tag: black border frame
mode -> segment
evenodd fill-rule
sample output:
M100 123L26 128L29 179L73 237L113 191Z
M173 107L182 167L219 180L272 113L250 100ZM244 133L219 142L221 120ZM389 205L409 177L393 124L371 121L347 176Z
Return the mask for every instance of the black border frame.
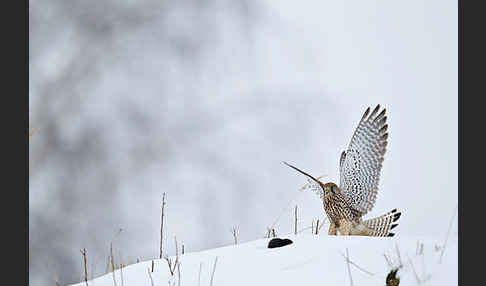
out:
M3 166L2 179L8 184L3 184L2 193L2 206L0 210L3 252L6 256L2 260L4 276L1 283L5 285L28 285L29 258L28 254L29 240L28 235L29 185L29 138L28 134L29 124L28 95L29 91L28 70L29 48L28 50L29 24L28 12L29 6L29 1L10 1L3 4L1 23L3 39L2 43L3 67L4 72L2 83L3 112L1 113L2 133L2 149Z

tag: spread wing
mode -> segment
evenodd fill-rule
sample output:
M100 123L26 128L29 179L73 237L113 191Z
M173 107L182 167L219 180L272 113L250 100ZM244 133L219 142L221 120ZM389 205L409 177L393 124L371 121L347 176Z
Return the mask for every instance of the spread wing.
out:
M379 114L380 104L370 113L370 107L366 110L358 125L354 133L347 151L341 154L340 163L340 189L349 200L353 209L363 215L370 211L373 207L376 199L381 168L386 150L388 134L387 131L388 126L386 123L386 109L383 109Z

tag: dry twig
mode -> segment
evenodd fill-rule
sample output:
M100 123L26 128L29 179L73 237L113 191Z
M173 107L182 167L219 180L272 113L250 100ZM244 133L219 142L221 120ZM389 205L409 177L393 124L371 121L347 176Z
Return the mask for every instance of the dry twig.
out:
M211 276L210 282L210 286L214 285L213 284L213 279L216 268L217 260L218 260L218 256L216 256L213 267L213 270Z
M113 242L116 237L121 233L123 229L121 227L116 234L115 234L110 242L110 250L109 263L111 264L113 283L114 281L114 286L117 286L115 272L116 267L115 266L113 251Z
M295 207L295 216L294 229L294 233L296 236L297 232L297 219L298 221L297 214L297 204Z
M117 286L115 272L113 269L112 274L113 281L115 286ZM112 259L111 262L114 269L113 263Z
M320 231L320 230L325 223L328 219L326 216L323 221L318 228L318 231Z
M81 249L80 251L83 256L84 264L84 279L86 283L87 286L88 286L88 282L87 267L87 259L86 250L84 247L82 251Z
M345 256L346 260L347 268L349 276L350 281L350 285L353 286L353 282L352 278L349 264L350 264L349 256L347 247L346 249L346 258Z
M201 276L202 267L202 263L201 261L199 269L198 282L198 286L200 286Z
M119 268L120 270L121 282L122 286L124 286L123 269L122 271L123 267L123 266L121 263Z
M343 258L345 258L347 261L358 269L367 274L371 276L375 275L374 274L366 270L358 265L352 261L342 253L340 253Z
M238 241L237 242L238 231L237 227L233 227L231 231L234 239L234 244L237 245Z
M274 228L268 228L267 226L267 238L274 237L276 237L276 233Z
M163 250L162 252L163 246L163 232L164 214L164 208L166 203L165 202L165 191L163 194L162 206L161 217L161 224L160 241L160 247L159 258L161 259L163 255Z
M399 265L398 268L401 268L403 266L403 262L402 262L400 253L397 243L395 246L397 254L398 261Z
M448 230L444 244L442 247L441 253L439 261L440 264L442 262L442 258L446 247L450 232L453 222L454 219L456 214L457 206L452 217L450 221Z
M164 258L167 262L171 276L175 275L174 274L175 268L178 262L178 257L176 257L176 259L174 263L175 264L171 264L173 263L172 259L167 256L164 257Z
M154 283L152 277L151 272L149 268L147 268L148 274L151 282L151 286L154 286Z
M414 267L413 263L410 258L408 258L415 277L418 285L421 285L422 282L417 273Z
M181 277L180 274L180 261L178 261L177 264L178 281L178 286L180 286Z
M383 254L385 259L387 262L387 264L390 265L388 266L392 268L393 266L392 262L390 260L386 255L385 253Z

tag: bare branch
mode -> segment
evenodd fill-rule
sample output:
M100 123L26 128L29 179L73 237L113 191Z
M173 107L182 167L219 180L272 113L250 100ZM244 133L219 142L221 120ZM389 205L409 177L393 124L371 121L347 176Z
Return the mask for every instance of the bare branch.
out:
M161 223L160 240L160 247L159 258L161 259L163 256L163 250L162 252L163 246L163 233L164 215L164 208L166 203L165 202L165 191L163 194L162 206L161 217Z
M173 266L172 261L173 263L172 259L167 256L164 257L164 258L167 262L171 276L175 275L174 274L174 272L178 262L178 256L177 256Z
M358 269L367 274L371 276L375 275L374 274L366 270L355 263L345 256L344 254L340 252L341 256L347 260L347 261Z
M214 285L213 284L213 279L216 268L217 260L218 260L218 256L216 256L213 267L213 270L211 276L210 282L210 286Z
M389 266L390 267L391 267L392 269L393 265L392 263L386 255L385 253L383 254L385 259L387 262L387 263Z
M272 237L276 237L276 233L274 228L268 228L267 226L267 238L270 238L272 235Z
M178 279L178 286L180 286L181 277L180 274L180 261L175 262L177 263L177 267Z
M109 255L112 272L112 274L114 285L115 286L117 286L115 272L115 263L113 253L113 242L116 237L121 233L123 229L121 228L120 228L117 233L115 233L111 241L110 242L110 257Z
M395 246L397 254L398 261L399 265L398 268L404 267L403 266L403 262L402 262L400 253L397 243Z
M84 264L84 279L86 283L87 286L88 286L88 282L87 267L87 259L86 250L84 247L82 251L81 249L80 251L83 256Z
M237 242L237 237L239 232L237 227L233 227L231 231L234 239L234 244L237 245L238 241Z
M147 267L148 274L151 282L151 286L154 286L154 284L150 269L148 268ZM153 273L153 270L152 271Z
M294 233L296 236L297 232L297 219L298 221L297 214L297 204L295 207L295 216L294 229Z
M110 242L110 259L112 270L113 271L115 270L114 261L113 250L112 246L112 242Z
M122 271L123 267L123 264L120 264L120 269L119 267L120 271L121 281L122 286L124 286L123 269Z
M349 257L348 250L346 247L346 258L345 256L346 260L347 268L349 276L350 281L350 285L353 286L353 282L350 268L349 263L350 265L349 261L350 263Z
M318 231L320 231L320 230L325 223L328 219L326 216L323 221L319 227L318 226Z
M114 269L112 272L113 281L115 286L117 286L115 273ZM113 260L110 259L112 265L113 270L114 268L113 263Z
M200 286L201 275L202 267L202 263L201 261L199 269L198 282L198 286Z
M457 211L458 206L456 206L454 213L450 221L449 226L446 237L444 244L442 247L441 253L439 261L440 264L442 262L442 258L446 247L450 232L456 213L456 209Z
M410 264L414 273L414 275L416 279L418 285L421 285L422 282L417 273L414 267L413 263L409 257L408 256L409 262Z

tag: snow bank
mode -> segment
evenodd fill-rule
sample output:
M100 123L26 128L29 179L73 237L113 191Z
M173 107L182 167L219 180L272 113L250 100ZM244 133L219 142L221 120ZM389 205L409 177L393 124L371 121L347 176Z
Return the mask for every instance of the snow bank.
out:
M304 234L286 236L281 238L290 238L294 242L282 248L267 249L268 239L261 239L245 243L180 255L180 285L210 285L211 275L216 256L217 260L213 281L213 286L230 285L278 285L282 286L311 285L350 285L346 261L344 257L347 248L351 261L372 275L368 274L351 264L350 269L354 285L385 285L385 279L390 269L384 253L393 264L398 265L400 258L403 266L398 272L401 285L419 285L417 279L421 280L422 285L458 285L458 241L457 236L450 236L440 264L442 238L400 236L389 238L377 238L353 236L330 236L323 233L319 235ZM148 271L152 264L150 260L124 267L121 272L116 269L115 274L118 286L152 285ZM154 271L151 275L155 286L178 285L177 270L171 277L166 260L156 259L154 263ZM113 272L89 281L90 286L114 286ZM87 285L83 282L75 286ZM421 251L420 244L424 244ZM124 281L122 285L121 273Z

